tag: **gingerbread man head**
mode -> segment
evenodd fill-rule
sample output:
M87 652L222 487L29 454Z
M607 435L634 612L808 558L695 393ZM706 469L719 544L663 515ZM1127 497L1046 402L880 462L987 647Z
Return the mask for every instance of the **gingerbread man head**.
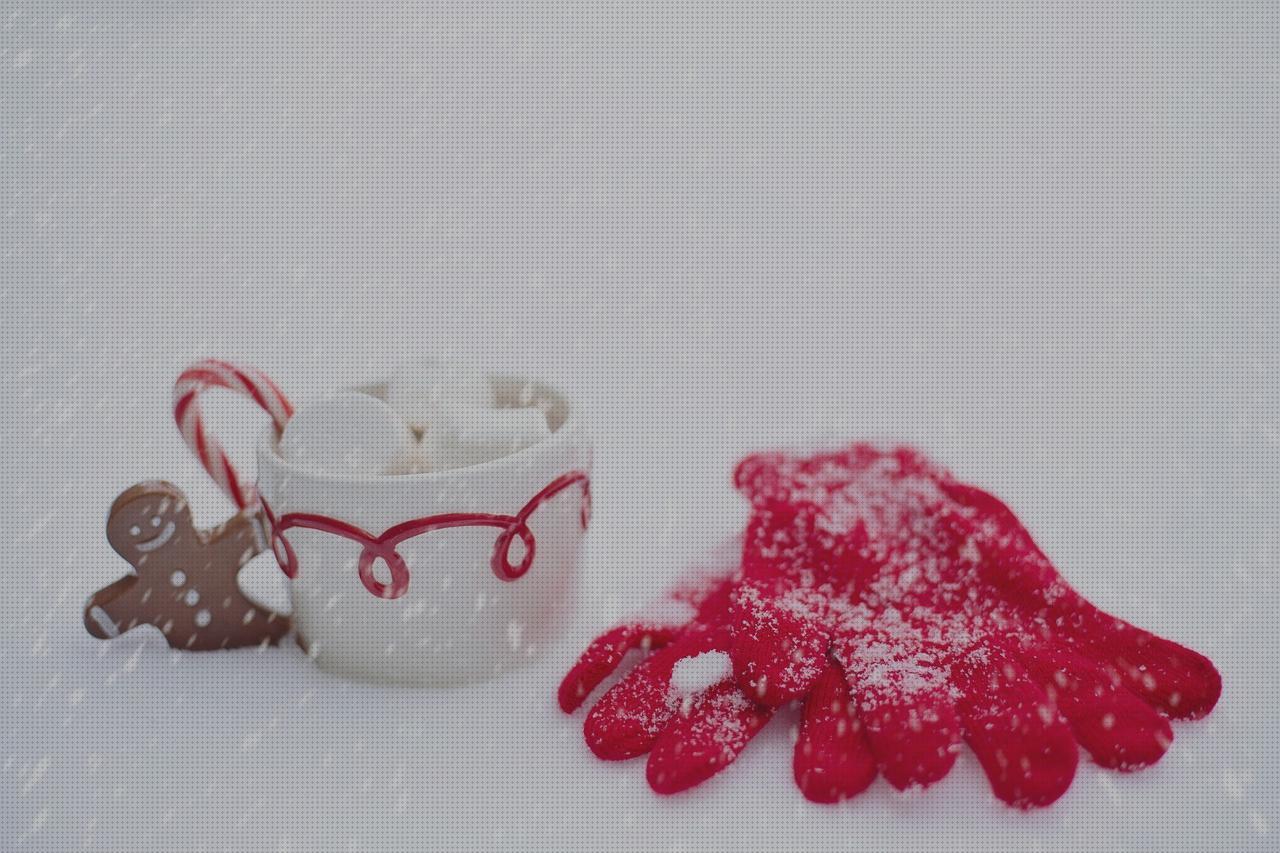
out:
M85 608L84 623L90 634L101 639L111 638L145 623L159 628L171 647L194 650L217 649L276 642L289 630L288 618L259 607L241 592L236 579L241 567L264 549L253 510L241 512L215 529L204 531L195 529L185 496L175 487L165 482L145 482L124 491L112 505L107 524L107 538L112 547L133 566L135 572L94 593Z
M152 482L136 485L122 493L114 502L109 514L107 526L107 540L117 552L135 567L144 566L148 561L170 563L190 547L196 537L191 515L185 499L177 489L166 483Z

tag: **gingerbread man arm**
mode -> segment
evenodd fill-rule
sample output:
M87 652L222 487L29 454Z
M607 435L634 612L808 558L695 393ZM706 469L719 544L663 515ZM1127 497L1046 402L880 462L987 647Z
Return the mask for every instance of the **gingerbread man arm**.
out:
M204 540L211 565L234 565L239 569L270 546L261 521L260 510L246 510L238 513L216 527L205 531L200 531L200 536Z

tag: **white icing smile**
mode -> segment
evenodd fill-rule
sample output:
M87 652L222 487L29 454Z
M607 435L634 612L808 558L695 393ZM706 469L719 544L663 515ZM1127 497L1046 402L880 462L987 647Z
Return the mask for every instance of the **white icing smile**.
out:
M165 526L161 532L154 537L145 541L136 543L135 548L140 552L147 553L155 550L163 546L172 538L176 531L176 523L170 520Z

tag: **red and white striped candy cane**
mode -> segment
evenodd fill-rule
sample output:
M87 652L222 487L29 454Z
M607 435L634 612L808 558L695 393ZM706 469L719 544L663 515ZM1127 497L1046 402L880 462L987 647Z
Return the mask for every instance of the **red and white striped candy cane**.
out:
M291 404L273 381L257 369L238 366L218 359L206 359L191 365L177 379L174 389L174 416L183 438L216 483L233 501L240 510L260 504L259 494L252 485L242 482L225 451L216 438L206 432L198 400L201 393L209 388L223 388L249 397L271 416L278 434L294 412Z

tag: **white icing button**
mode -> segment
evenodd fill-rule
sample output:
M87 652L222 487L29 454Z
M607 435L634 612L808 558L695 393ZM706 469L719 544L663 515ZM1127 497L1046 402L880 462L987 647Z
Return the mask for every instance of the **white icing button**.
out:
M360 473L381 474L393 462L416 446L414 435L399 414L384 402L368 395L344 391L297 411L286 425L279 444L281 454L289 461L317 472L341 474Z
M182 570L176 570L171 574L170 579L171 584L175 587L182 587L186 582L187 577Z

